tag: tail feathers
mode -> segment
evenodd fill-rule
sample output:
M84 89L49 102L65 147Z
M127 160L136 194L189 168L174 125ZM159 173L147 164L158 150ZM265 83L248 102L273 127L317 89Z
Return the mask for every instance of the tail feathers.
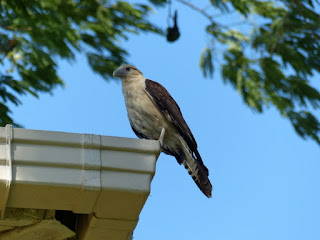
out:
M189 174L190 174L194 181L202 192L209 198L211 197L212 191L212 186L208 177L209 173L208 169L206 167L203 163L200 155L198 151L196 149L195 154L197 156L194 156L187 144L183 139L179 139L182 144L183 149L182 150L184 156L184 160L183 163Z
M208 177L207 171L204 169L208 169L203 165L201 165L190 153L190 156L185 158L184 165L188 172L191 176L199 188L203 193L205 195L209 198L211 198L212 190L212 186Z

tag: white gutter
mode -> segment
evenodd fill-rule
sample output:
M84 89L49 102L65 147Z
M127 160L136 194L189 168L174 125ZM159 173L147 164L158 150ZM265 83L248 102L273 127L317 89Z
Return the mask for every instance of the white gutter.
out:
M9 196L10 188L12 180L12 156L11 151L12 131L12 127L11 125L7 125L4 130L5 132L5 141L4 148L5 146L5 151L1 151L1 153L5 153L5 156L2 158L1 156L2 162L0 159L0 164L4 166L3 171L4 169L4 173L0 171L0 176L4 176L5 177L5 181L0 183L0 192L2 193L0 199L0 218L3 219L5 210Z
M158 141L143 140L87 134L78 134L13 128L8 124L5 128L0 128L0 218L4 217L7 208L43 209L58 210L69 210L75 213L84 214L80 220L81 230L78 235L80 240L112 239L127 240L137 223L140 212L150 192L150 184L155 172L155 164L160 152L160 147ZM109 234L116 234L109 238L105 238Z

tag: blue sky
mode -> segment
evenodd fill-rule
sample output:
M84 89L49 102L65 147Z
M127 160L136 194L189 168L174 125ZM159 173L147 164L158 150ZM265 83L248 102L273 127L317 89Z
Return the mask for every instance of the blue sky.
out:
M159 82L165 86L178 103L198 143L201 155L210 172L210 176L213 186L213 197L209 200L199 191L183 167L178 165L175 158L161 154L157 163L156 174L152 183L151 194L141 214L139 223L134 234L134 239L141 240L187 239L250 240L320 239L320 147L311 141L306 141L297 136L289 122L280 116L272 107L262 115L255 113L244 105L238 93L228 85L224 85L218 73L210 80L203 78L199 66L199 58L201 51L206 45L208 38L204 33L206 19L194 12L180 5L179 16L182 37L174 44L167 43L164 38L150 34L130 37L129 41L121 43L131 54L128 60L142 71L146 77ZM15 120L30 129L87 133L135 138L127 119L120 82L112 81L107 82L91 71L84 57L79 55L75 63L60 62L59 72L67 84L64 89L57 88L52 96L43 93L38 100L30 96L22 97L23 105L14 109L13 114ZM165 28L167 10L162 10L152 18Z

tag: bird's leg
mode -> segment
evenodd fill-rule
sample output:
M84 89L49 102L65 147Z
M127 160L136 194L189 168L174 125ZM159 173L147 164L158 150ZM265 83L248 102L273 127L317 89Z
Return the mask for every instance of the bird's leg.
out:
M161 133L159 139L160 145L162 149L163 147L163 141L165 133L165 128L163 127L161 131Z

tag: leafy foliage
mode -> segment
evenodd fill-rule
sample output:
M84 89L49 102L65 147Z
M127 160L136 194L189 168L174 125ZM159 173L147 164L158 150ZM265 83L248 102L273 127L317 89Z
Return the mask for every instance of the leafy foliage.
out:
M320 122L309 109L319 110L320 94L318 90L311 86L310 81L311 77L320 72L320 14L315 12L315 1L302 1L294 0L272 1L238 0L228 2L213 1L221 11L235 11L245 19L246 28L251 28L251 34L246 34L234 29L230 26L222 25L210 18L210 24L207 28L207 33L220 44L219 46L226 49L223 55L222 76L225 82L231 84L240 94L246 104L256 111L261 112L268 106L274 106L282 115L290 120L297 133L303 138L310 137L319 144ZM211 60L202 54L200 62L205 75ZM250 24L249 16L256 16L256 22Z
M212 77L214 69L214 67L212 61L212 56L211 52L212 50L208 48L204 48L201 54L200 61L200 66L202 70L203 74L206 78L208 76Z
M315 10L319 8L319 2L311 0L209 0L210 8L203 9L193 4L201 4L197 1L173 0L191 8L208 19L206 31L212 41L203 50L200 57L200 67L205 77L213 77L214 71L220 69L224 81L236 89L248 106L260 113L270 106L275 107L281 115L289 120L298 134L304 138L311 138L320 144L320 124L314 113L319 110L320 96L319 91L310 84L311 77L320 72L320 14ZM52 92L54 87L63 85L62 79L58 76L56 63L59 58L73 60L76 52L85 53L92 69L106 79L110 77L113 69L125 61L127 54L118 41L127 39L129 33L151 32L162 34L162 31L147 20L147 16L152 12L152 7L165 7L172 2L168 0L150 0L144 4L134 4L126 1L60 0L14 0L6 1L0 0L0 64L8 71L0 73L0 125L15 123L11 117L8 103L20 104L19 95L28 93L36 96L40 92ZM238 25L231 24L226 17L222 23L209 12L213 9L224 14L234 14L240 19L245 19ZM216 48L224 50L221 55L216 54ZM219 64L219 68L215 67L215 59Z
M57 74L57 67L56 63L59 58L73 60L76 52L84 52L92 69L106 78L110 77L114 68L124 62L127 52L118 45L120 39L127 39L129 33L135 33L146 31L160 33L159 29L150 23L146 19L151 10L151 6L140 4L132 4L122 1L99 1L85 0L81 1L69 0L44 0L40 1L32 0L15 0L5 1L1 0L0 11L0 63L4 68L8 68L6 72L0 71L0 97L1 101L0 124L2 126L8 123L17 125L10 116L10 110L7 105L8 101L20 105L18 96L29 92L35 96L40 92L52 92L54 87L63 85L63 81ZM162 1L158 1L157 5L161 5Z

